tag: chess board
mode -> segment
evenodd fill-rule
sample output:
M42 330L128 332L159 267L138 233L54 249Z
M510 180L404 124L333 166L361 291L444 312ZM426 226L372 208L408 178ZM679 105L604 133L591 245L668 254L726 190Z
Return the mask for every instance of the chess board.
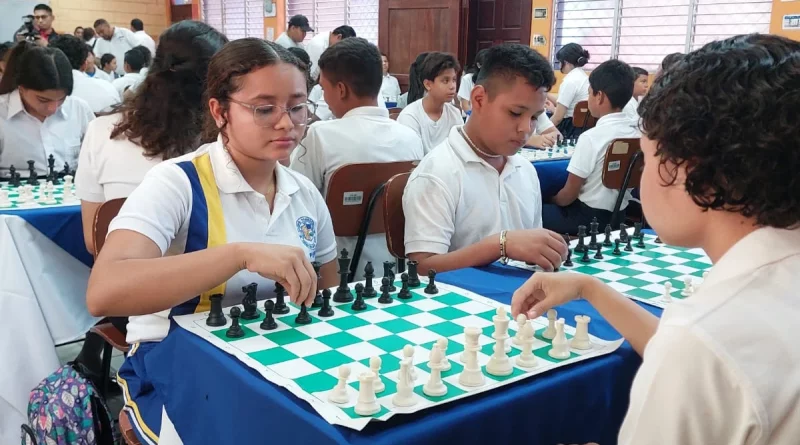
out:
M549 149L543 149L545 150L530 148L524 148L520 150L519 154L529 161L533 162L551 160L570 159L574 153L575 147L573 146L566 145L562 147L557 146Z
M712 266L711 259L700 249L688 249L656 243L656 236L644 235L645 248L636 248L637 241L631 242L632 252L625 251L625 245L620 245L621 254L617 256L613 255L614 247L602 247L603 260L594 259L595 251L590 252L590 261L586 263L581 262L583 254L572 253L573 267L562 267L561 271L591 275L601 280L616 290L632 299L662 308L666 307L669 303L664 297L666 281L672 284L671 298L678 300L688 298L682 295L685 285L684 279L690 276L696 289L702 282L703 273L710 270ZM535 266L519 261L510 261L509 265L519 268L533 271L542 270ZM619 237L620 231L612 232L612 242ZM602 243L606 237L601 232L598 236L598 242ZM573 240L570 247L574 248L578 244L578 240ZM584 240L588 246L590 239L588 235Z
M0 203L0 210L23 210L48 207L55 207L80 205L80 201L74 194L74 183L72 187L73 191L73 199L65 201L63 196L64 192L64 187L63 182L59 185L54 186L56 204L48 204L42 201L42 190L45 185L44 180L40 180L40 185L33 188L34 202L22 203L19 202L19 188L10 186L8 182L0 182L0 190L4 190L8 191L9 195L10 206L4 206ZM23 178L23 185L25 180Z
M331 303L335 312L334 316L327 318L318 317L315 309L308 310L313 320L310 325L297 325L294 321L299 309L289 303L291 310L288 314L274 316L279 328L264 332L259 326L265 314L259 309L259 320L240 320L246 335L238 339L227 338L225 334L230 324L230 318L225 326L215 328L206 325L207 312L176 317L175 321L181 326L235 357L270 381L287 389L299 398L307 402L328 422L359 430L373 420L384 421L397 414L410 413L484 392L570 364L610 353L620 346L622 339L611 343L591 336L592 348L588 350L570 349L570 358L559 360L550 357L551 341L541 336L548 323L546 318L532 320L535 332L533 351L537 359L537 366L528 370L516 366L515 359L521 352L520 346L512 344L509 356L514 369L511 375L500 377L490 375L484 370L496 344L491 336L494 330L493 318L498 308L508 306L459 288L437 282L438 294L428 295L422 291L427 282L421 278L422 285L411 290L412 298L405 300L398 299L395 291L392 304L380 304L377 297L366 299L368 310L353 312L350 303ZM380 374L386 389L376 395L381 410L376 414L365 418L357 414L354 409L358 396L358 376L369 369L369 361L374 355L382 359ZM479 327L482 331L479 341L478 361L487 382L476 388L464 387L457 382L464 365L460 358L464 348L464 327ZM452 368L441 375L448 392L442 397L429 397L421 391L429 376L430 369L427 365L433 344L442 336L448 339L446 356ZM415 345L413 361L417 374L414 389L418 402L414 406L402 408L393 406L404 345ZM348 380L349 404L338 405L328 401L328 392L336 386L339 365L348 364L352 368ZM509 336L513 337L518 326L512 319L509 324ZM575 331L574 326L565 326L566 337L571 338ZM399 290L402 285L399 281L394 284Z

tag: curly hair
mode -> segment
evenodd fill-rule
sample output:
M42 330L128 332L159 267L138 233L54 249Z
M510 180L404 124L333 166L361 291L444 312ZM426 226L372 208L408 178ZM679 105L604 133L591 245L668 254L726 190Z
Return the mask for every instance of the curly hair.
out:
M197 148L200 144L204 104L202 99L206 83L206 75L211 57L229 41L225 36L205 23L187 20L174 24L161 35L156 55L144 81L133 96L126 99L116 111L122 112L122 118L111 133L111 139L125 137L141 146L148 157L159 157L164 160L180 156Z
M660 159L662 180L666 186L675 184L679 167L686 169L685 189L697 205L705 210L718 210L734 212L755 220L757 225L784 228L796 227L800 221L800 140L800 43L778 36L753 34L738 36L710 43L687 55L668 67L656 80L638 110L642 120L642 128L648 138L658 142L656 154Z

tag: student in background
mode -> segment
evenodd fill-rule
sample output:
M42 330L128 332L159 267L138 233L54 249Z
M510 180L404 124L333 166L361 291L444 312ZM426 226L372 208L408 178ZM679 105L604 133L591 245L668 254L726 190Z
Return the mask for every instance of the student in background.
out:
M800 44L780 36L752 34L711 42L665 70L668 75L658 76L642 103L644 169L641 180L642 207L648 222L667 245L704 249L714 267L691 298L669 305L660 319L590 275L567 273L535 273L512 297L512 313L535 319L550 309L578 298L588 301L627 340L643 360L632 384L628 411L619 432L619 445L654 445L658 444L795 445L800 435L800 378L800 351L793 326L800 317L800 201L800 183L796 174L800 167L800 127L789 116L796 116L800 95Z
M319 33L312 38L305 47L311 61L309 67L311 76L316 82L319 76L319 72L318 61L324 51L328 48L347 38L356 37L356 32L351 26L343 25L336 28L328 34L323 33Z
M401 90L397 78L393 76L389 73L389 60L387 54L381 53L382 69L383 74L380 95L386 102L397 102L401 94Z
M422 99L408 105L398 116L397 121L415 131L420 137L426 154L447 139L451 129L455 126L463 124L461 113L452 103L456 93L457 74L460 69L459 65L455 58L450 54L438 52L432 52L426 56L421 68L421 78L426 94Z
M90 46L94 50L95 45L96 41L96 37L94 29L90 27L86 27L83 31L82 38L86 44Z
M641 134L636 125L622 110L633 94L634 74L630 66L620 60L610 60L603 63L593 70L589 77L589 108L592 116L598 119L596 126L586 131L580 136L567 170L569 174L566 184L553 198L551 203L543 206L543 223L544 227L562 234L576 235L580 224L588 227L593 218L597 218L601 229L610 222L613 209L619 192L606 188L602 182L602 177L606 151L611 141L621 138L639 138ZM631 196L626 192L621 206L622 216Z
M641 100L647 92L649 88L649 73L641 67L633 67L635 78L633 93L631 100L626 105L623 111L628 117L638 125L639 120L638 107Z
M116 71L117 67L117 62L116 57L112 54L107 53L102 56L100 60L100 64L101 70L107 74L107 76L112 78L112 81L119 77Z
M400 99L398 101L398 107L403 108L412 103L420 99L422 99L425 93L425 88L422 82L421 70L423 62L429 53L425 52L419 54L409 68L409 87L407 92L401 95Z
M152 57L154 57L156 52L156 46L155 42L144 30L144 26L143 21L137 18L131 19L130 26L131 30L139 41L139 45L143 46L148 49Z
M306 72L308 76L308 85L309 91L315 86L316 82L311 77L310 72L311 62L310 57L306 51L302 48L296 47L286 49L301 61L306 68Z
M81 39L83 38L83 34L84 28L81 26L77 26L74 30L73 34L74 36L75 37Z
M543 112L546 92L555 82L555 76L549 63L539 53L527 46L516 44L502 44L489 49L470 98L473 106L471 117L466 123L451 130L446 141L426 156L412 173L403 196L403 207L405 214L405 247L408 257L419 262L419 270L433 269L443 271L488 264L501 258L510 258L535 263L549 271L560 266L567 253L566 243L560 235L541 229L541 193L537 174L531 163L516 153L532 133L536 116Z
M461 110L466 114L471 110L470 99L471 91L474 86L474 82L481 67L486 53L486 49L481 49L476 55L474 63L466 69L464 75L462 76L457 95L459 101Z
M111 107L121 102L121 97L112 84L106 81L89 77L86 72L91 64L93 68L93 60L89 60L89 48L82 40L70 35L63 35L53 41L50 46L61 50L67 57L72 67L73 81L73 90L72 95L86 101L94 113L110 111Z
M6 73L0 83L0 177L7 178L9 166L13 165L22 177L28 177L27 160L33 160L37 175L46 175L48 171L48 157L53 154L56 167L62 167L66 161L72 169L77 168L80 145L89 123L95 116L88 104L80 98L71 96L73 89L73 77L71 65L64 53L54 48L38 47L30 42L19 42L9 55Z
M125 76L115 79L112 84L122 97L129 88L134 88L143 80L146 73L142 73L143 69L147 68L147 57L145 53L149 51L143 47L136 47L125 53L124 66Z
M307 177L326 196L331 175L341 166L354 163L374 163L419 160L424 156L422 144L419 137L410 129L389 118L388 110L378 106L383 71L380 53L375 45L362 38L350 38L327 49L318 61L320 68L320 82L323 88L325 100L336 119L325 122L319 122L309 127L306 137L292 155L291 168ZM359 270L370 260L376 268L385 261L393 261L393 256L388 252L385 234L368 235L360 261ZM350 253L355 249L356 237L337 237L337 249L347 248Z
M572 121L575 108L579 102L587 100L588 96L588 77L582 67L588 63L590 57L589 52L576 43L569 43L561 48L555 56L560 65L560 71L565 75L562 81L557 95L549 92L548 96L549 100L556 105L551 121L566 138L578 137L579 133L575 128Z
M88 55L85 74L90 77L108 82L110 84L114 79L104 71L98 67L98 63L91 46L85 45L88 51Z
M106 20L101 18L95 21L93 26L98 37L94 46L95 54L103 55L109 53L114 55L118 61L124 61L126 52L139 45L139 40L133 32L125 28L112 26ZM116 70L117 74L121 76L125 74L123 66L118 66Z
M0 78L1 80L6 67L6 57L10 52L13 46L12 42L7 42L3 43L0 43Z
M280 35L274 42L287 49L293 47L303 47L302 41L303 42L308 32L314 32L314 29L310 27L308 19L306 16L298 14L291 17L288 23L287 30Z

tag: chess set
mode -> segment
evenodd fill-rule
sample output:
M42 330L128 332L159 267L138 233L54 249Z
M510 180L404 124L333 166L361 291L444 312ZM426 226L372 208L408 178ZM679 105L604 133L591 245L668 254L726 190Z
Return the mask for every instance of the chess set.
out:
M522 156L527 160L531 162L550 160L571 159L575 150L575 145L560 141L559 145L545 149L525 148L521 149L519 153Z
M360 430L373 420L384 421L397 414L411 413L487 391L567 365L611 353L621 345L622 340L611 342L590 336L588 332L589 316L576 316L576 327L567 326L553 309L544 317L528 321L523 314L514 321L508 315L508 306L457 287L436 282L436 271L429 271L427 279L419 277L416 262L409 262L407 271L397 281L393 272L394 263L384 263L384 274L377 289L373 285L375 272L371 263L366 263L364 281L348 283L349 260L345 249L338 261L341 281L337 288L320 290L310 308L300 307L285 301L284 289L278 284L275 290L276 297L265 301L261 311L256 304L256 284L245 286L243 303L223 311L221 295L211 296L211 311L175 317L179 325L236 358L271 382L285 388L309 404L329 423Z
M579 227L578 239L571 241L569 258L559 270L563 272L580 273L596 277L627 297L664 309L675 300L690 298L709 272L713 263L702 250L697 248L689 249L665 245L657 236L645 234L640 223L635 223L633 235L628 233L629 228L623 223L619 231L613 232L610 225L605 228L603 241L599 237L597 221L592 221L588 236L584 225ZM538 266L512 260L507 265L535 272L541 270Z
M28 161L29 173L28 178L23 180L20 174L12 164L9 169L10 181L0 183L0 209L26 209L73 205L77 205L81 202L75 195L73 180L74 172L70 170L69 165L65 163L64 170L60 172L55 170L55 161L52 154L48 159L49 172L43 183L37 175L34 161Z

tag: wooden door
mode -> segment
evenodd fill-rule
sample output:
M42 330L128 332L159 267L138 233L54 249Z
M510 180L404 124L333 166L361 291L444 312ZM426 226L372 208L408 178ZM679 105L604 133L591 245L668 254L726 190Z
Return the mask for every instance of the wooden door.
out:
M470 36L468 45L470 52L468 59L471 63L475 55L479 50L503 43L520 43L526 45L530 45L530 33L532 9L532 2L528 0L471 0L470 15Z
M379 48L389 56L389 72L396 76L403 91L407 91L409 67L420 52L441 51L459 55L460 39L464 31L461 25L461 0L380 0L379 21Z

